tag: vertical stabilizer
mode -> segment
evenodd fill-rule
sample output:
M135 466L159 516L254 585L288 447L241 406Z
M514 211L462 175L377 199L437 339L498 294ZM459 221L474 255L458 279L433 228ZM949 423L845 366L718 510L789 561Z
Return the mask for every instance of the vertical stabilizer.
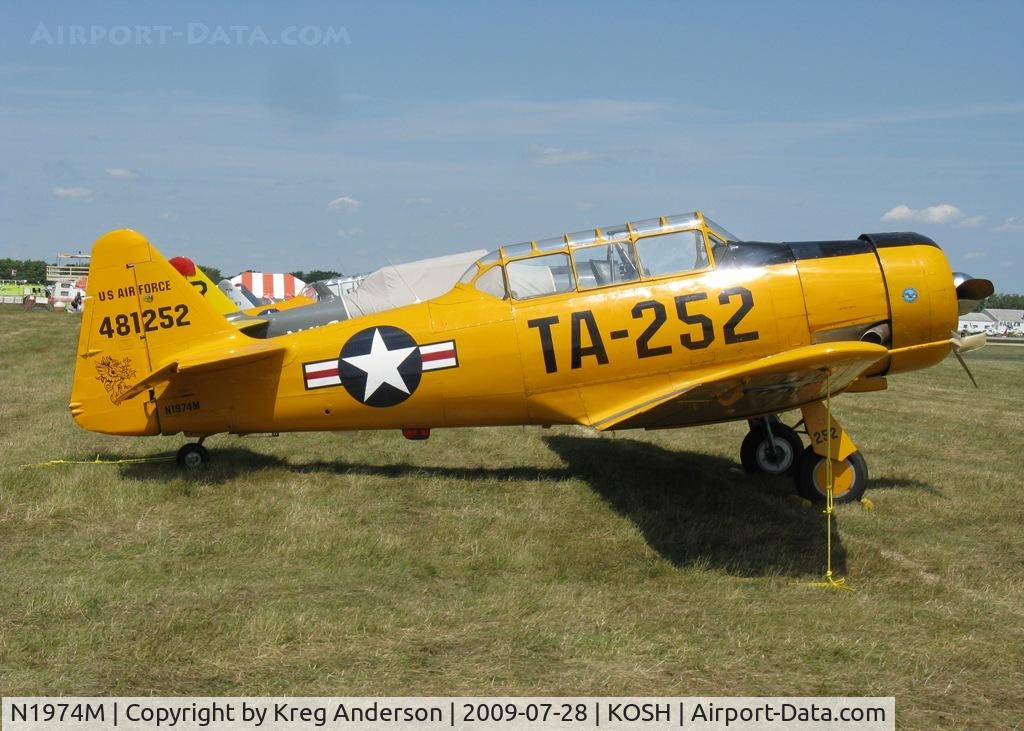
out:
M151 400L142 395L121 401L121 397L136 383L172 360L175 354L205 339L234 334L235 330L173 266L140 233L125 229L107 233L94 243L89 272L89 286L80 330L70 408L77 424L92 431L126 435L159 434L159 423Z

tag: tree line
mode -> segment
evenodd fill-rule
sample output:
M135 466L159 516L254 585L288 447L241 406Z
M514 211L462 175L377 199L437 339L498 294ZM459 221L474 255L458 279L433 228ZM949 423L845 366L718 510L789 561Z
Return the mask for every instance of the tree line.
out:
M309 283L343 276L340 272L329 270L317 270L303 271L290 272L293 276L302 281Z
M8 279L25 280L31 283L45 283L47 262L40 260L25 260L6 258L0 258L0 279Z
M24 280L30 283L47 283L46 270L48 263L42 260L27 260L8 258L0 258L0 279ZM197 265L215 282L219 282L223 277L219 268L210 266Z
M982 301L974 310L976 312L989 308L1004 309L1024 309L1024 295L1020 294L996 293Z

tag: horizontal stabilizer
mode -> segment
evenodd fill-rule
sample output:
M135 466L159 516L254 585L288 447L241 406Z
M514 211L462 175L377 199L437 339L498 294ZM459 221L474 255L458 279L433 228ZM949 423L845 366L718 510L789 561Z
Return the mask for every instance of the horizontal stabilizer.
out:
M265 340L247 340L236 341L229 338L215 340L180 353L171 361L160 366L135 383L117 399L117 403L131 398L162 382L171 380L175 375L189 373L209 371L250 363L284 353L287 347Z

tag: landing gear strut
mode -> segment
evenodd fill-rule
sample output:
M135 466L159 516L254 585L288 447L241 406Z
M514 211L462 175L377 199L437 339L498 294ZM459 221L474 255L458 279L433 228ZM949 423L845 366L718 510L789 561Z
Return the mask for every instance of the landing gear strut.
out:
M867 463L848 434L834 417L827 413L825 406L821 401L803 407L802 412L811 444L799 457L794 476L797 491L802 497L817 503L825 503L827 495L829 459L831 459L831 469L833 485L833 501L837 503L859 502L867 488L868 474Z
M752 473L759 472L774 476L793 473L799 457L804 448L800 436L791 428L780 422L776 416L750 420L750 430L742 442L740 452L742 465L746 471Z
M209 463L210 459L210 455L207 449L202 446L205 437L201 437L198 442L186 444L179 449L176 455L176 463L181 466L191 469L196 469Z
M776 415L749 420L750 430L742 442L740 453L742 465L747 472L777 476L785 474L792 474L798 495L815 503L824 503L827 498L829 446L831 446L831 465L834 503L858 502L866 491L868 480L868 469L864 458L848 434L834 417L829 416L823 403L819 402L802 407L803 421L812 445L805 448L799 434L792 428L780 422Z

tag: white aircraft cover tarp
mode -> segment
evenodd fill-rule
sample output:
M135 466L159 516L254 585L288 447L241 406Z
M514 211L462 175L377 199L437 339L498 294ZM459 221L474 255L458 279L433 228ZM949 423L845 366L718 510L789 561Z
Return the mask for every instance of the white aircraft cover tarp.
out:
M350 316L355 317L398 307L434 298L450 290L470 265L487 253L485 249L466 252L384 267L368 275L355 290L342 296Z
M243 294L240 289L236 287L228 279L224 279L219 282L218 287L239 309L245 309L254 306L254 303L248 300Z

